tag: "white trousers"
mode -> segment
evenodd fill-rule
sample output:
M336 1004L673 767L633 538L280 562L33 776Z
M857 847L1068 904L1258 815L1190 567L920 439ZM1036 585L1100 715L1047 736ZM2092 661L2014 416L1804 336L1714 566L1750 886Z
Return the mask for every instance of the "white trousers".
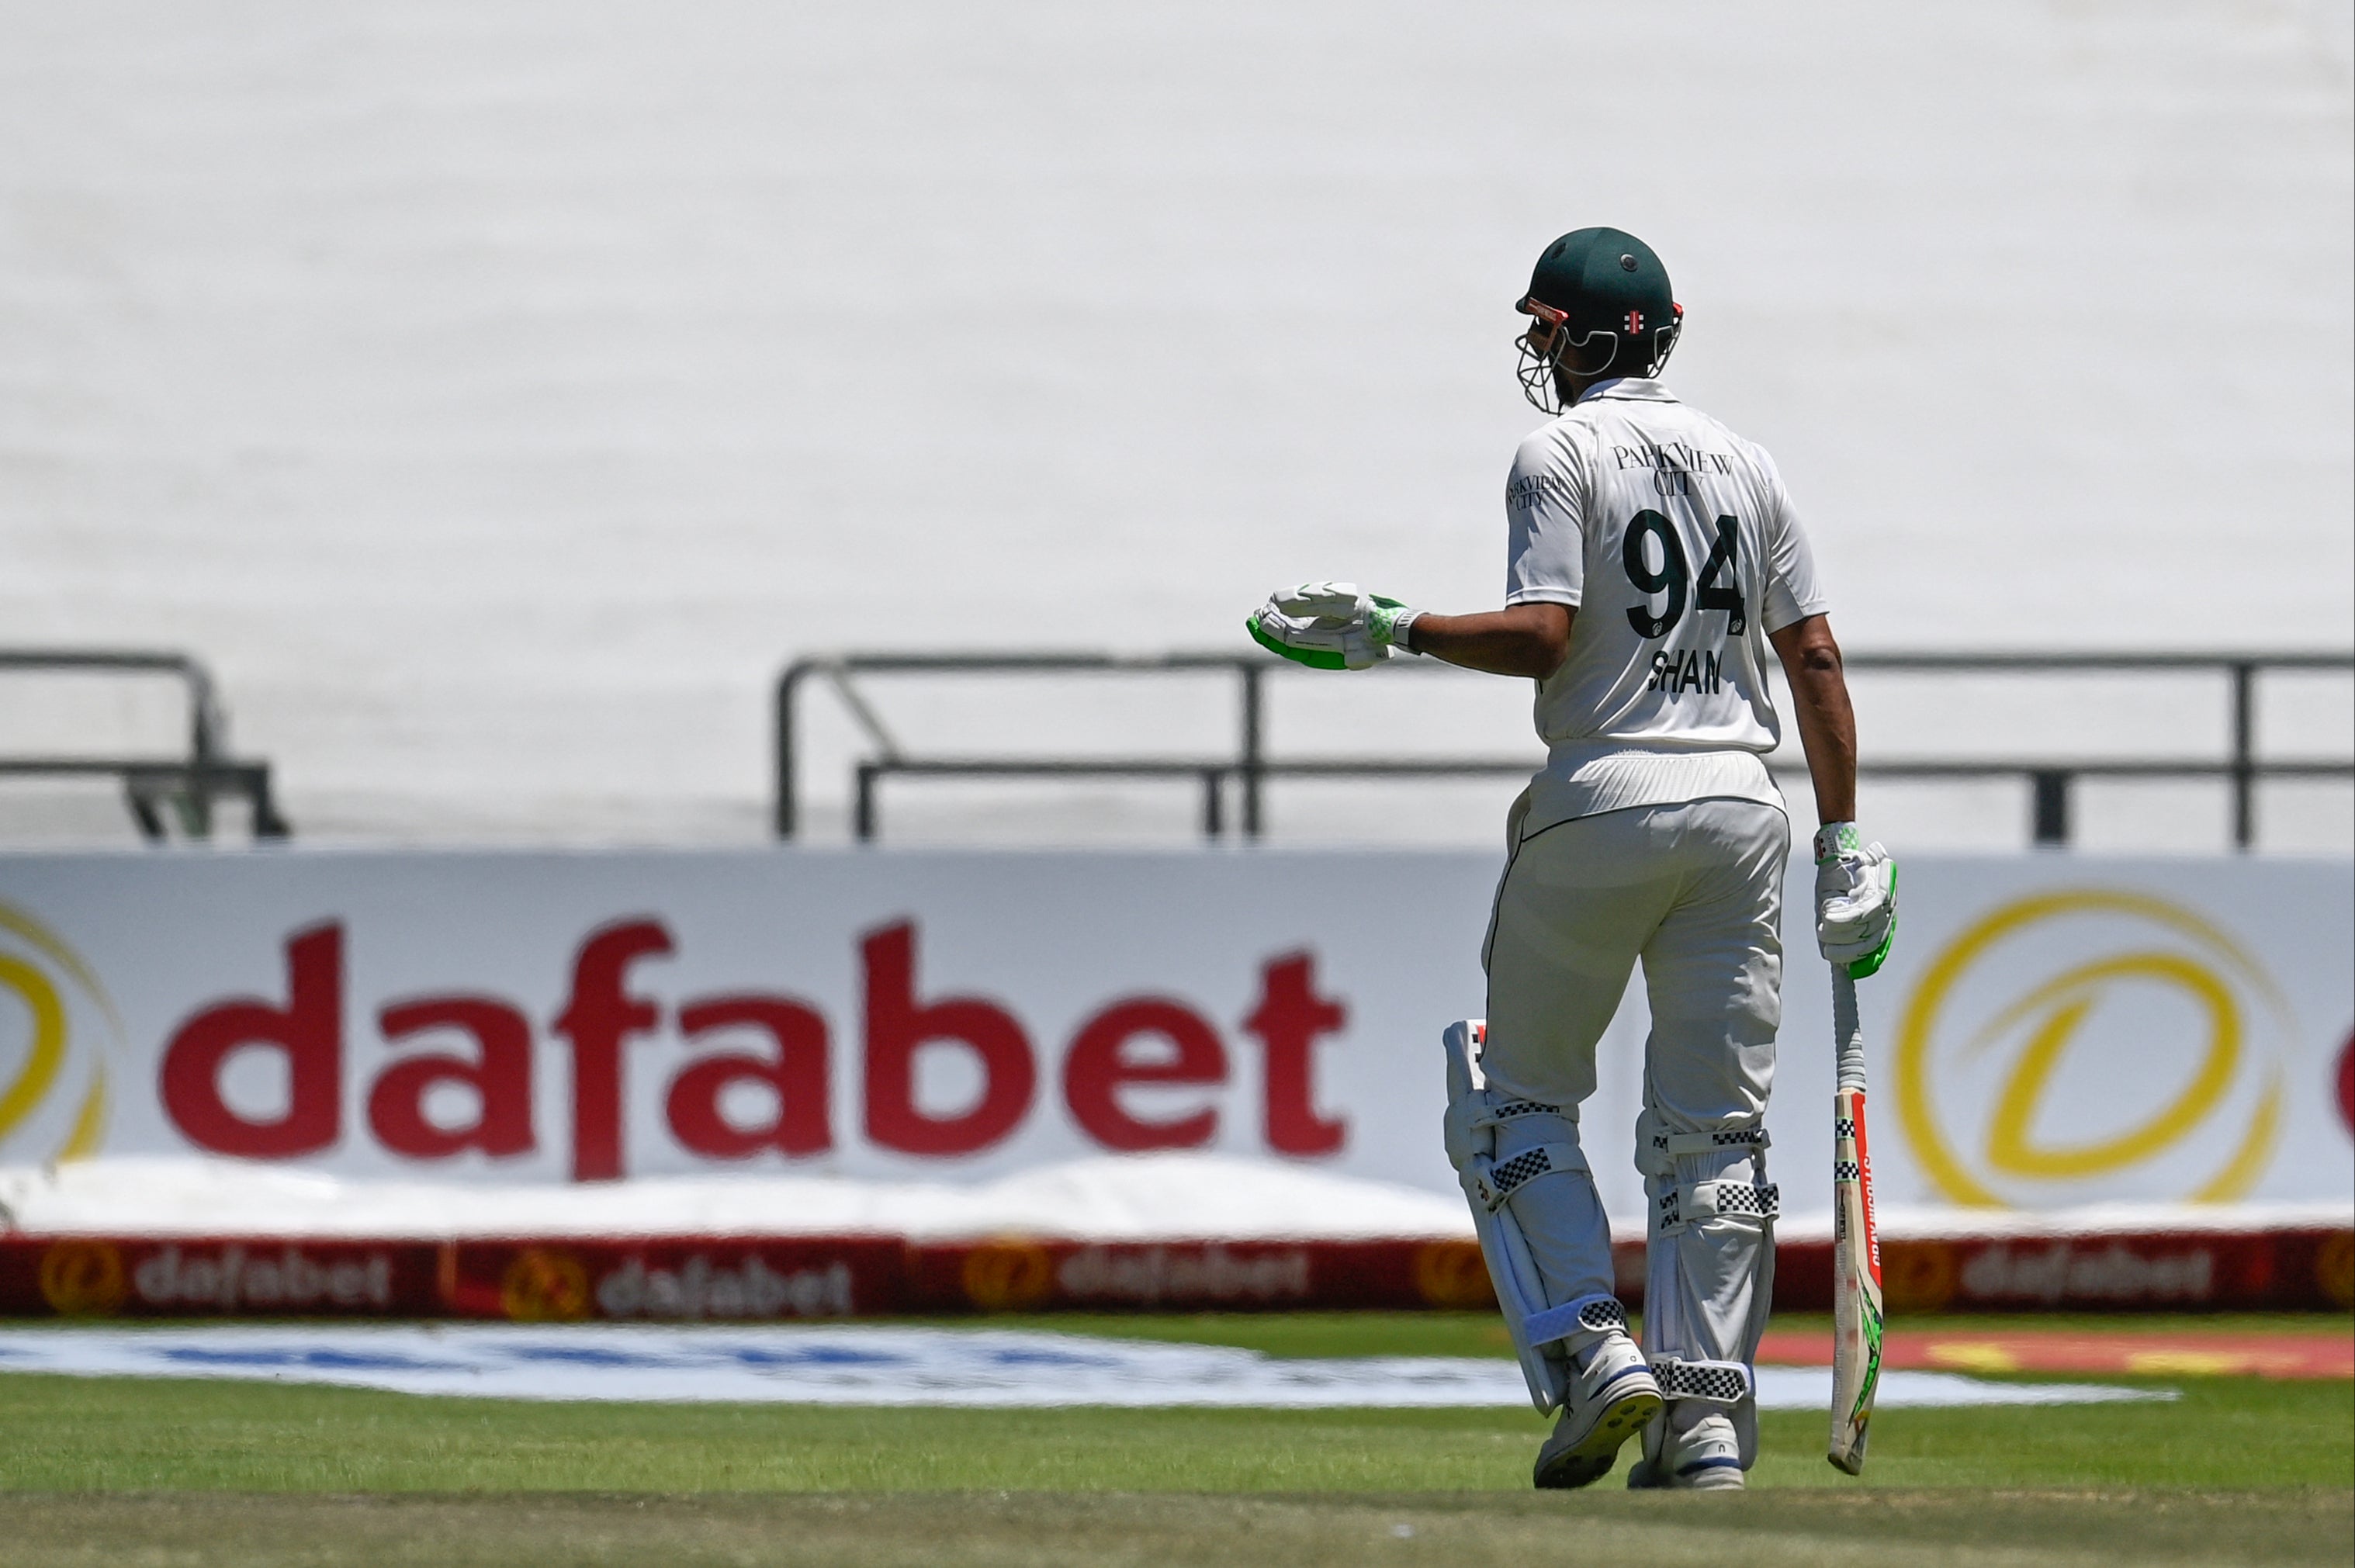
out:
M1647 1351L1691 1360L1751 1362L1771 1296L1773 1189L1765 1181L1764 1125L1780 1015L1782 884L1790 831L1783 811L1754 800L1710 799L1577 817L1520 836L1525 809L1515 808L1511 859L1500 882L1484 956L1489 980L1482 1069L1489 1084L1562 1113L1500 1125L1497 1160L1518 1151L1511 1136L1577 1136L1578 1108L1595 1090L1595 1051L1640 959L1651 1009L1636 1157L1651 1200L1644 1340ZM1590 1175L1561 1170L1529 1182L1508 1200L1553 1305L1613 1289L1609 1230Z

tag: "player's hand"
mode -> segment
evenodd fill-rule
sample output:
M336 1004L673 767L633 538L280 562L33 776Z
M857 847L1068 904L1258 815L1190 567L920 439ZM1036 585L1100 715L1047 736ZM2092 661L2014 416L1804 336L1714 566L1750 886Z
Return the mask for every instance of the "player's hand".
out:
M1407 627L1419 613L1394 600L1364 593L1353 583L1317 581L1279 591L1246 620L1246 628L1263 648L1317 669L1364 669L1401 652Z
M1892 943L1897 915L1895 863L1880 843L1864 844L1854 823L1831 823L1819 827L1814 840L1817 872L1817 926L1820 954L1830 963L1845 965L1852 978L1863 978L1876 972L1885 961Z

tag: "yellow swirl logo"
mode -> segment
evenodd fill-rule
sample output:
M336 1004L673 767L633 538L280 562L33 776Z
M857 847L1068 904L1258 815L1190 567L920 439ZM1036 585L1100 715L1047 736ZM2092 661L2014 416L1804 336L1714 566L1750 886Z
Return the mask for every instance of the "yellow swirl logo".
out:
M38 1282L42 1294L55 1310L62 1316L98 1316L112 1313L129 1296L129 1285L120 1251L108 1242L69 1240L53 1243L44 1253L39 1266Z
M1425 1302L1444 1308L1476 1308L1491 1306L1496 1298L1483 1255L1476 1241L1446 1240L1428 1243L1416 1251L1413 1265L1417 1290Z
M985 1311L1013 1311L1037 1305L1052 1294L1055 1283L1053 1257L1044 1246L1019 1239L1007 1239L978 1245L964 1256L960 1279L969 1300Z
M123 1052L123 1029L113 1007L90 966L46 926L20 910L0 903L0 1163L73 1159L95 1154L103 1140L108 1105L108 1061Z
M2295 1024L2282 991L2254 956L2211 922L2171 901L2125 891L2070 890L2015 900L1977 921L1937 954L1904 1008L1896 1034L1893 1087L1901 1125L1932 1186L1955 1203L1997 1207L2105 1200L2230 1202L2254 1190L2275 1151Z
M516 1256L504 1273L501 1288L502 1308L510 1319L519 1322L562 1322L584 1320L591 1315L591 1298L586 1268L575 1254L559 1248L527 1248Z

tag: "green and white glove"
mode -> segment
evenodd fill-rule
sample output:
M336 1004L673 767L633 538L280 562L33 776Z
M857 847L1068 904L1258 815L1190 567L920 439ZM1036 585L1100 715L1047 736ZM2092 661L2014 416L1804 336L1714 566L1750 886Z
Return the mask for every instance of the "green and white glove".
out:
M1253 640L1271 652L1315 668L1362 670L1409 649L1405 646L1409 624L1422 613L1391 599L1365 594L1353 583L1317 581L1279 591L1245 621Z
M1864 844L1854 822L1827 823L1815 834L1817 924L1820 954L1832 964L1845 965L1851 978L1867 978L1883 965L1892 944L1896 922L1897 866L1880 843Z

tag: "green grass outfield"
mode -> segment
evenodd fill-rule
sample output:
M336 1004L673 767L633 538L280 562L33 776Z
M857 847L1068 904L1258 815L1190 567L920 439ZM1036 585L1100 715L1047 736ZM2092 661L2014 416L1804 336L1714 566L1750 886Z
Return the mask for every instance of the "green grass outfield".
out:
M754 1405L565 1404L442 1399L289 1383L0 1376L0 1564L1280 1564L1588 1563L1807 1564L2349 1562L2355 1557L2355 1384L2230 1378L2095 1379L2177 1388L2182 1398L2164 1404L1885 1411L1877 1420L1867 1477L1851 1481L1824 1464L1821 1413L1762 1415L1763 1457L1744 1498L1629 1495L1612 1478L1585 1493L1533 1495L1528 1463L1545 1424L1529 1411L940 1410ZM995 1318L1015 1326L1238 1345L1282 1355L1504 1354L1493 1315L1343 1315ZM1907 1320L1906 1328L2025 1327L2355 1330L2348 1317Z

